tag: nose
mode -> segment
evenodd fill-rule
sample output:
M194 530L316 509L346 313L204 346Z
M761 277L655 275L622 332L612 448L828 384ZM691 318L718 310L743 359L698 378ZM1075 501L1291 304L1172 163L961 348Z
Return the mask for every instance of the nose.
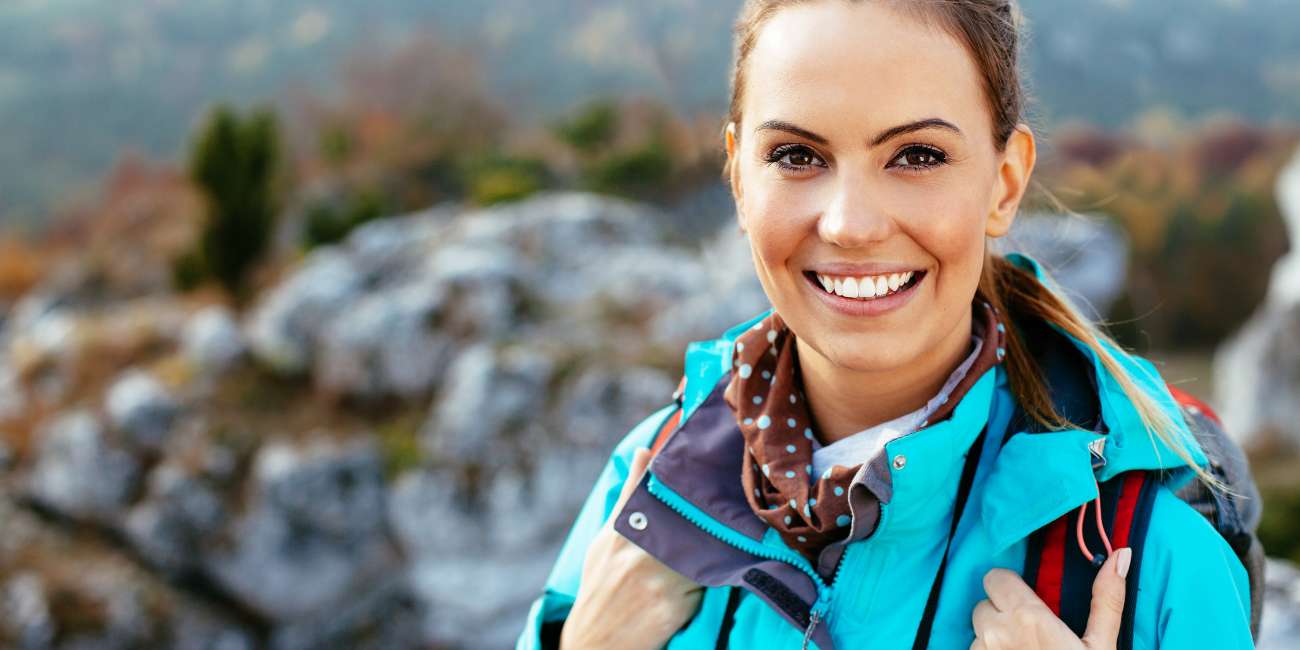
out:
M867 184L858 179L845 179L836 190L835 194L818 221L818 234L823 241L845 248L855 248L887 240L897 228L897 224L886 212L876 199Z

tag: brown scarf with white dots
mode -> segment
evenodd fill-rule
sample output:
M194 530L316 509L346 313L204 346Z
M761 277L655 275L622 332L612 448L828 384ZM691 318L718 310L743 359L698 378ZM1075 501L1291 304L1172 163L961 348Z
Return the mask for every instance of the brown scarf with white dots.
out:
M732 377L723 397L735 413L747 446L741 479L750 505L756 514L779 532L786 544L814 562L821 548L848 535L851 517L848 499L849 486L861 467L834 466L814 481L812 474L813 439L817 432L809 414L799 375L795 337L775 311L739 337L734 348ZM977 294L972 305L976 331L982 330L983 340L979 355L947 399L921 427L947 419L959 401L984 372L1003 360L1005 329L994 309Z

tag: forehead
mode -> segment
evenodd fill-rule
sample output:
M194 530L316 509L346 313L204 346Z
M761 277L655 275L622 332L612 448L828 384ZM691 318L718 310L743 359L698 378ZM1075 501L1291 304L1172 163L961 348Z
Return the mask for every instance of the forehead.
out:
M939 26L887 8L873 1L851 2L821 0L780 9L762 26L746 66L742 109L748 129L765 120L775 118L838 124L847 128L883 129L908 120L937 116L956 123L965 133L991 131L981 75L971 55L960 41Z

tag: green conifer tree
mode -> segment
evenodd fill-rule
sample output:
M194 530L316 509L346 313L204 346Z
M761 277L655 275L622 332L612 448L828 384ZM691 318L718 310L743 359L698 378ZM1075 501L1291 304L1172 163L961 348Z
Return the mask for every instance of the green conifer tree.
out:
M276 168L279 161L279 135L275 117L269 110L260 109L242 119L228 106L219 106L212 111L191 151L190 175L206 196L207 218L198 251L206 271L228 289L239 303L246 299L248 273L266 251L272 234L277 207L275 193Z

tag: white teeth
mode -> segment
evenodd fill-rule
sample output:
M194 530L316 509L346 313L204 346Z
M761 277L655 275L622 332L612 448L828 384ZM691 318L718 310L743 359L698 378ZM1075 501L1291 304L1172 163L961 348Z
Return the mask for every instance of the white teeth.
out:
M876 276L854 277L835 277L827 275L817 275L817 279L825 291L847 298L862 299L871 299L891 294L910 282L914 275L914 271Z
M880 294L876 292L874 283L870 277L864 277L860 279L859 286L859 296L863 298L873 298Z

